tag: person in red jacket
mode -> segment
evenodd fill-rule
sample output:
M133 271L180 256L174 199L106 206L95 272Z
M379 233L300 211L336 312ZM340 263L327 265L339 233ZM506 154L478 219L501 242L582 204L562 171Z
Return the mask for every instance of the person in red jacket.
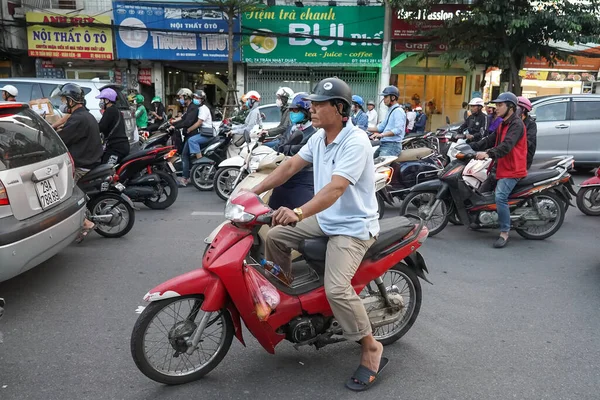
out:
M518 102L517 96L510 92L506 92L499 95L497 99L492 102L496 104L496 114L504 120L497 130L476 143L471 144L471 148L478 151L476 158L480 160L490 158L494 159L494 166L496 173L496 181L495 197L500 228L500 235L494 244L494 248L502 248L507 244L511 225L508 198L520 179L527 176L527 162L528 146L526 129L522 120L516 113Z

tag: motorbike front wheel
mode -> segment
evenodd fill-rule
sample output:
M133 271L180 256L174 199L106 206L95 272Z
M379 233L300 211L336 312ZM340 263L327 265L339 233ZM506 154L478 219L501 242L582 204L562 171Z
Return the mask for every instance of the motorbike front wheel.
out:
M157 382L172 385L188 383L199 379L211 371L220 363L230 348L234 332L233 322L227 309L212 313L198 345L190 356L186 352L188 347L186 342L194 332L205 313L200 308L203 301L203 295L193 295L184 297L177 297L155 302L146 307L139 317L134 326L131 338L131 351L135 364L144 375Z
M429 231L429 238L441 232L446 226L449 220L447 206L446 202L442 201L434 211L430 219L426 219L436 199L437 192L431 191L433 192L412 192L407 195L400 206L400 215L414 214L425 220L425 224Z
M192 168L191 173L191 181L195 188L201 191L209 191L213 190L214 186L214 180L216 168L214 164L197 164Z
M578 191L577 196L577 206L581 212L587 215L592 216L600 216L600 187L583 187Z
M102 236L110 238L115 238L123 236L131 230L135 221L135 212L128 202L118 195L113 193L106 193L91 199L87 206L90 215L89 217L95 224L95 231ZM100 220L93 217L102 216L106 217L110 216L109 220Z
M225 167L219 169L215 175L214 181L214 185L215 191L220 198L227 201L235 188L234 184L237 178L240 173L240 167ZM238 181L238 183L242 181L245 176L242 176Z
M171 206L176 200L178 196L178 187L177 183L171 174L158 170L154 172L160 177L160 181L155 188L156 192L155 196L144 201L144 204L151 209L165 209Z
M534 240L543 240L555 234L561 228L565 215L565 204L559 197L552 193L548 192L531 197L531 202L536 202L539 210L540 217L548 221L536 221L526 222L527 226L523 227L515 228L518 234L527 239ZM535 209L530 202L530 209L535 212Z

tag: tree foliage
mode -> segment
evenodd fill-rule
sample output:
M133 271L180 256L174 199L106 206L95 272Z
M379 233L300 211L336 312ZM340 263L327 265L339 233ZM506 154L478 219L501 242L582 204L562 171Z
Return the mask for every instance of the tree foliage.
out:
M203 0L201 4L217 8L227 16L228 26L228 69L227 73L228 85L228 92L226 96L225 111L225 119L229 116L237 105L236 88L236 82L234 78L234 69L233 56L236 49L234 46L234 36L241 35L241 32L234 32L235 27L234 22L234 18L241 18L243 13L255 10L255 8L264 7L263 0Z
M527 57L544 58L553 66L557 61L573 61L572 54L560 47L559 41L573 44L598 43L600 28L598 0L583 1L579 0L548 0L544 1L510 0L499 1L489 0L476 0L469 10L454 16L439 28L421 32L423 36L419 40L425 39L431 41L431 48L435 48L439 45L445 45L449 50L440 56L448 64L458 60L466 61L473 69L477 65L496 66L502 69L510 90L520 95L521 87L519 73ZM417 19L417 13L409 13L421 9L426 15L439 4L440 0L391 0L394 6L409 12L408 18L418 26L424 22Z

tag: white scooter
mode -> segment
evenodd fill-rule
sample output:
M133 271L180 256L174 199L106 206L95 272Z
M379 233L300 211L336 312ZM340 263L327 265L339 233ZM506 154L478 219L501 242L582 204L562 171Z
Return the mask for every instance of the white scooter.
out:
M250 133L238 153L220 163L214 179L214 185L215 191L220 198L227 201L240 182L257 169L261 160L266 156L270 154L276 153L272 148L262 145L262 140L259 135L262 129L258 124Z

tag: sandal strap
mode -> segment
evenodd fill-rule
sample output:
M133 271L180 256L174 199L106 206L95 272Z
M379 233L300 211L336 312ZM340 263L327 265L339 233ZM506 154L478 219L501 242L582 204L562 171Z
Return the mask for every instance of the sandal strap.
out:
M377 373L373 371L362 365L360 365L354 373L352 379L358 383L364 385L368 385L374 381L375 381L377 377Z

